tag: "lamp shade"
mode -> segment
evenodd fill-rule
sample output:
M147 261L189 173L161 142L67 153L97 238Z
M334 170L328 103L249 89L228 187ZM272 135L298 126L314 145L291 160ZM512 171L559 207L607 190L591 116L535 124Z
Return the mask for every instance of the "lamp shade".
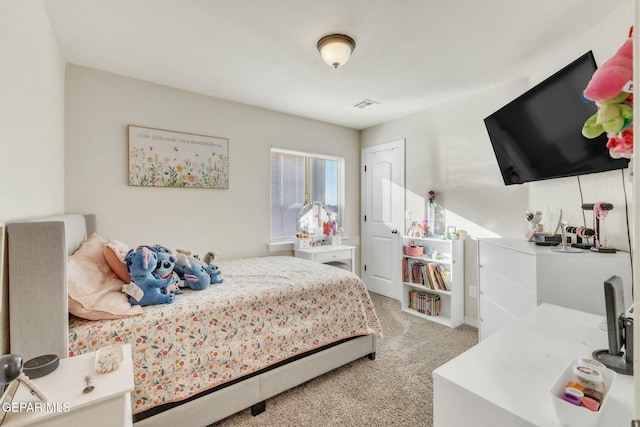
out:
M347 62L355 47L355 42L351 37L340 34L332 34L323 37L318 42L317 47L325 63L335 68L337 68Z

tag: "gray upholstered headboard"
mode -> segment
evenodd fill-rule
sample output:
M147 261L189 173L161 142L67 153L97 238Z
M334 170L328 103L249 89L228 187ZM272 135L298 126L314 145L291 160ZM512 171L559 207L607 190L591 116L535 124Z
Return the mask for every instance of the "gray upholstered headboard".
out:
M26 360L39 355L48 354L55 354L62 358L68 357L68 301L66 267L67 256L75 252L91 233L96 231L95 215L66 214L15 222L10 222L6 225L7 235L9 291L10 351L21 356Z

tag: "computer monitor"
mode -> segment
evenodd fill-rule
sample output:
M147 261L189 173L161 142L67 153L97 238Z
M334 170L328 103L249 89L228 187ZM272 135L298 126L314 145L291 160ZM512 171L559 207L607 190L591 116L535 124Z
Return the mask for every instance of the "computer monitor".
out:
M633 375L633 319L627 318L625 314L626 310L624 298L624 291L622 279L618 276L613 276L604 281L604 290L608 345L608 349L598 350L593 352L594 357L606 366L619 373Z

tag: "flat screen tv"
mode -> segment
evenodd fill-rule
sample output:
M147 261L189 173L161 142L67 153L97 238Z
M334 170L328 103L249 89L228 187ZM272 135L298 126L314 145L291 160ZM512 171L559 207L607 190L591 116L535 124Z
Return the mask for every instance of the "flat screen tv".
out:
M590 51L489 116L484 120L505 185L519 184L534 181L622 169L628 166L628 159L612 159L606 146L607 140L605 133L594 139L585 138L581 133L584 122L598 110L593 103L587 102L582 98L582 94L597 67L592 52Z

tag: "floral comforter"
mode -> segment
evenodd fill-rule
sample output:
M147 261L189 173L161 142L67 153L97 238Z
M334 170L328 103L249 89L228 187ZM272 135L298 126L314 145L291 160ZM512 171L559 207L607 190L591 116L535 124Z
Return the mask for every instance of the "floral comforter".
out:
M173 303L145 307L143 316L114 320L92 321L75 318L70 320L69 356L90 352L114 343L128 343L132 346L135 387L134 394L134 414L165 403L180 401L190 396L267 367L288 358L346 338L374 333L382 337L380 325L364 283L356 276L339 268L291 257L264 257L217 262L225 282L201 291L184 290Z

